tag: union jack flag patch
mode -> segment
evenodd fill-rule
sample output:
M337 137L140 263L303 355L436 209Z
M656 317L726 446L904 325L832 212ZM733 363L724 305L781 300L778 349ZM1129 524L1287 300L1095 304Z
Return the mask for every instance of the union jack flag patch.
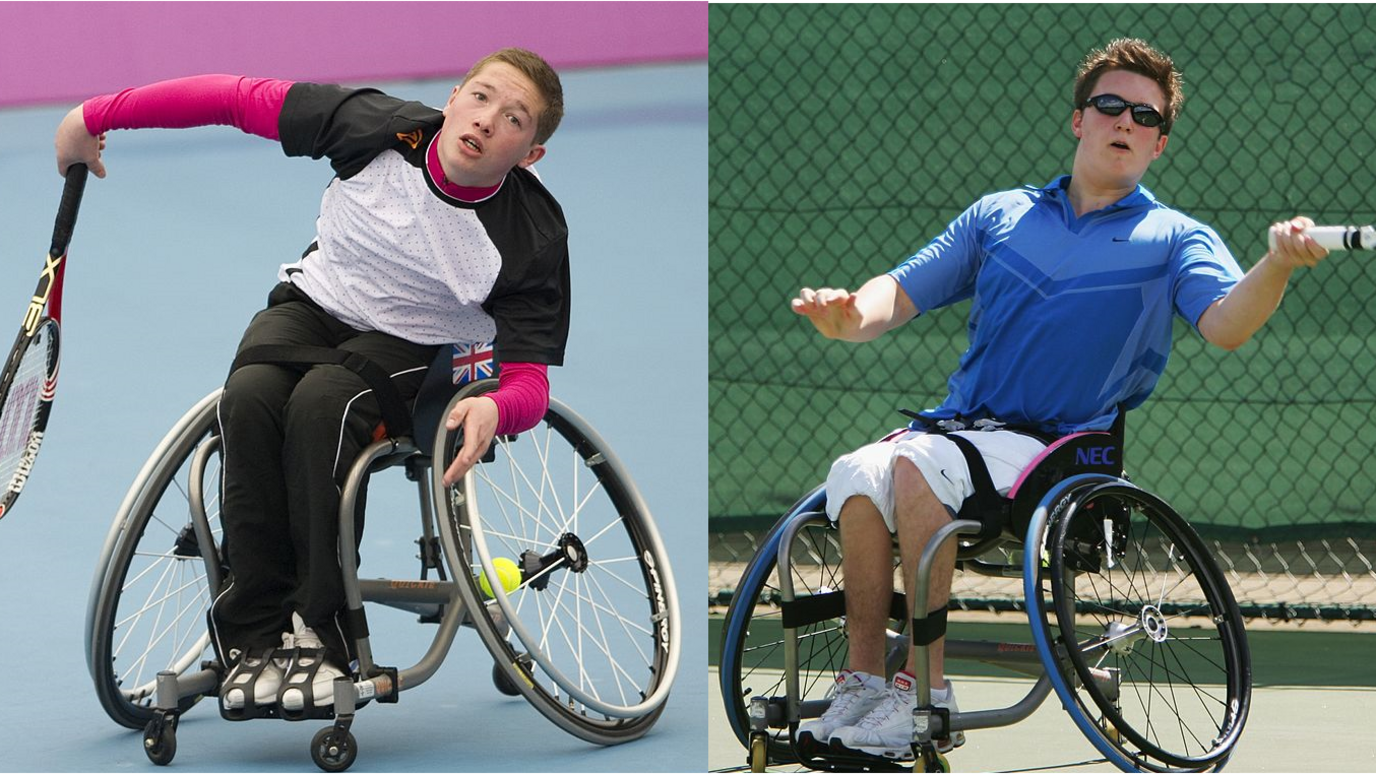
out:
M494 352L492 342L477 344L454 344L452 364L453 370L453 383L458 386L469 382L491 377L494 369Z

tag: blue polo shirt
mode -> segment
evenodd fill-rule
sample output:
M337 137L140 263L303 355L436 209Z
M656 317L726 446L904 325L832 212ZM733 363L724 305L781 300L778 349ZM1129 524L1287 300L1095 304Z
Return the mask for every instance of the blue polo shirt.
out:
M1132 409L1148 398L1165 368L1170 349L1172 314L1178 314L1196 328L1201 314L1238 282L1243 272L1220 237L1209 227L1162 204L1143 186L1111 206L1077 217L1067 197L1068 175L1040 188L1029 187L985 196L959 216L929 245L890 272L922 313L974 297L968 325L970 345L948 382L949 394L939 406L921 413L935 419L991 417L1060 434L1111 427L1120 403Z

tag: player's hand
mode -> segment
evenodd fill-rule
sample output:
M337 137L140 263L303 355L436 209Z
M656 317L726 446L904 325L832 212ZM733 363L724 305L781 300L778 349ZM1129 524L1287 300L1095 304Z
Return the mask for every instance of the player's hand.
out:
M856 307L857 296L844 289L823 288L815 290L804 287L790 305L795 313L807 317L821 334L828 338L841 338L848 331L854 330L860 325L862 316Z
M494 437L499 417L497 405L490 397L482 396L461 400L450 413L446 421L446 428L452 430L463 427L463 445L444 474L443 483L446 487L452 486L460 480L487 451Z
M1273 224L1270 228L1269 240L1274 246L1266 256L1281 267L1293 270L1300 267L1313 268L1328 255L1329 251L1319 245L1310 237L1302 232L1316 224L1309 217L1299 216L1290 220Z
M68 168L75 163L85 163L91 172L99 178L104 178L107 174L100 156L105 147L105 135L93 136L88 132L84 120L82 106L78 105L66 115L59 125L55 138L56 159L59 174L65 177Z

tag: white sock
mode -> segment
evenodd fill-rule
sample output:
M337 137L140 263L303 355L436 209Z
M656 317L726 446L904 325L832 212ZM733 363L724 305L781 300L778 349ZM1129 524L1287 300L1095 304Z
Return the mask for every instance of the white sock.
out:
M943 688L939 690L934 688L930 690L931 698L934 703L939 701L946 702L950 700L951 696L951 687L949 681L946 681Z
M885 690L887 683L883 677L860 671L853 671L853 674L857 676L867 687L877 690Z

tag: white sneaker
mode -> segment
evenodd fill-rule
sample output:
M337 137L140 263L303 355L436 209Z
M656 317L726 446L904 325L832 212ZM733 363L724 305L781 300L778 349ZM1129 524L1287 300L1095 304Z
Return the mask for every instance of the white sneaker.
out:
M896 676L887 698L875 709L854 725L838 729L832 734L832 740L850 749L885 758L904 760L912 760L913 711L916 705L915 694L915 677L906 671L900 671ZM936 740L938 752L946 753L965 742L963 732L954 732L949 738ZM946 708L953 713L958 712L952 685L948 679L947 684L947 699L933 698L933 706Z
M245 705L245 695L247 686L251 679L253 670L265 661L268 661L253 684L254 706L275 704L287 664L283 659L271 659L274 648L252 649L245 654L226 678L221 690L223 704L226 709L242 709Z
M836 729L856 723L884 700L888 692L881 679L866 673L843 669L838 675L829 693L832 702L819 718L804 723L799 727L798 736L808 735L823 745L827 744Z
M301 711L305 705L305 691L301 688L310 677L309 668L321 662L310 685L314 707L330 706L334 700L333 693L334 679L345 676L345 672L324 659L322 642L319 637L303 620L297 613L293 613L294 632L283 636L284 648L299 648L314 653L300 652L292 663L281 690L280 701L282 708L291 711Z

